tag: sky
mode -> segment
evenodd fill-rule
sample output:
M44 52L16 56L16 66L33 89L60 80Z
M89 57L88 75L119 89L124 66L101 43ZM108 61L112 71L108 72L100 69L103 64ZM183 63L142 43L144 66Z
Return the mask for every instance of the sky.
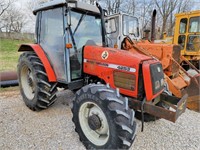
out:
M17 0L17 2L16 3L18 7L24 8L27 2L27 0Z
M26 14L26 18L27 20L26 24L23 29L22 32L29 32L34 33L35 31L35 17L32 12L32 10L28 10L27 6L27 2L29 1L26 0L17 0L17 2L15 2L16 7L17 7L21 10Z
M32 16L32 18L34 18L32 14L32 10L28 10L28 12L26 7L27 3L27 0L17 0L16 4L17 6L18 7L23 10L27 13L27 16ZM24 28L24 32L26 32L30 31L34 33L34 26L33 19L32 19L30 20L29 20L27 24L25 30ZM192 10L200 10L200 0L193 0L194 2L194 7L193 5ZM32 0L34 2L39 1L41 0Z
M200 0L193 0L194 2L194 7L193 5L192 10L200 10ZM17 5L22 8L26 7L27 0L18 0ZM35 2L36 1L41 1L39 0L31 0Z

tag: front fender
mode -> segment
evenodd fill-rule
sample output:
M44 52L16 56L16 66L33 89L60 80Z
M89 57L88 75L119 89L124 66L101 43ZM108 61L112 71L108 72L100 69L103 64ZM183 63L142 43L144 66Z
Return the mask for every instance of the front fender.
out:
M57 81L55 73L50 63L50 62L47 57L44 51L39 44L23 44L19 47L18 52L30 51L34 51L37 55L43 64L48 77L49 82L55 82Z

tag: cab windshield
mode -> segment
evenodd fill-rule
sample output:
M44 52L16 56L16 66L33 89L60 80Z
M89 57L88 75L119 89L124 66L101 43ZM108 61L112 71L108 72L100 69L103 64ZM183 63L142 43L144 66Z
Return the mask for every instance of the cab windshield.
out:
M89 11L80 12L72 10L71 9L70 16L71 23L70 26L68 28L69 35L68 34L67 41L70 36L70 39L72 41L68 41L74 45L73 46L70 50L69 52L70 52L71 75L71 79L74 80L82 77L82 67L83 59L82 55L83 51L82 51L84 46L87 45L94 45L101 46L103 45L101 31L101 20L99 15L89 13Z
M134 35L135 37L139 37L139 26L138 19L135 17L124 15L123 16L123 24L122 22L123 28L123 34L126 36Z
M75 12L76 11L71 11L71 23L72 21L71 27L72 33L74 37L76 44L76 45L78 49L83 47L85 45L95 45L102 46L102 42L101 27L101 20L99 16L95 16L88 13L87 11L83 13Z

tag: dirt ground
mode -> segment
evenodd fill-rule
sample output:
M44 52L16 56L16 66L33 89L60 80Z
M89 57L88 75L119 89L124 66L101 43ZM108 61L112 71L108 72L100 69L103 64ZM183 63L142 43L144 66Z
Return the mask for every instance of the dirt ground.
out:
M18 150L35 149L45 149L62 150L69 149L78 150L85 149L81 142L80 142L77 134L74 130L74 125L71 120L72 114L69 105L74 95L69 91L63 91L58 94L58 100L53 106L46 110L39 112L34 112L27 108L23 102L19 91L18 86L14 88L0 89L0 149L14 149ZM161 119L155 122L145 123L144 132L140 132L141 127L141 123L137 119L138 127L138 131L136 139L134 143L130 149L139 150L200 150L200 113L194 112L195 111L186 110L186 112L178 119L176 123L172 123L168 121Z

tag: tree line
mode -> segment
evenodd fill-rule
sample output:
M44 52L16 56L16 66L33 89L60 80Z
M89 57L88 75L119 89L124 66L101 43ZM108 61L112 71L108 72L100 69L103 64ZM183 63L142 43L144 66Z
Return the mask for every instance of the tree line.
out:
M103 5L105 5L104 6L108 12L108 14L112 14L116 13L121 12L127 13L137 17L140 19L140 27L143 32L146 29L150 29L152 12L155 8L157 11L157 16L156 21L157 19L156 26L157 34L161 34L159 35L160 39L165 31L169 36L172 36L174 28L175 23L175 19L174 15L177 13L191 11L193 7L195 4L195 0L95 0L81 0L88 3L93 4L97 1ZM196 9L200 9L200 5L199 7Z
M0 32L12 33L13 32L17 33L21 33L23 29L27 28L28 25L29 27L30 28L34 28L33 26L35 21L34 17L32 14L32 8L31 1L29 0L23 4L25 6L23 7L20 6L22 5L19 0L0 0ZM26 29L28 31L30 31L30 29Z
M190 11L195 3L195 0L80 0L81 1L89 3L95 5L95 2L97 1L107 10L108 14L112 14L116 13L121 12L127 13L137 17L140 19L140 26L141 30L150 29L151 20L151 16L154 8L157 10L157 21L156 28L161 37L163 32L167 32L170 37L173 33L173 29L175 24L175 20L174 15L177 13ZM34 17L31 12L33 8L33 1L29 0L24 4L25 8L22 9L16 6L17 0L0 0L0 32L4 31L5 32L22 32L23 28L25 28L29 24L30 28L34 28L34 21L35 23ZM32 22L32 27L30 24Z

